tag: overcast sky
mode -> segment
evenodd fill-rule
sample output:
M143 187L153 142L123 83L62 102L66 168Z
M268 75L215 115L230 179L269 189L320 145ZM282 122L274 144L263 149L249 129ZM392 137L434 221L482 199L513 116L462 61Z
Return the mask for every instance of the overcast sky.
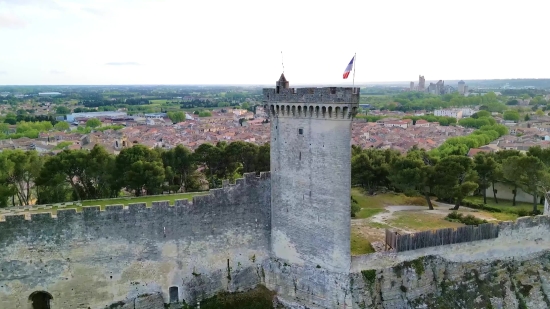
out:
M417 81L419 74L425 75L426 80L449 79L548 78L550 74L548 31L550 24L547 17L550 6L549 0L481 0L437 1L433 0L327 1L280 0L276 1L240 0L0 0L0 84L272 84L281 74L281 50L284 54L285 73L291 84L312 83L335 84L344 82L341 75L350 60L357 52L356 83L378 81Z

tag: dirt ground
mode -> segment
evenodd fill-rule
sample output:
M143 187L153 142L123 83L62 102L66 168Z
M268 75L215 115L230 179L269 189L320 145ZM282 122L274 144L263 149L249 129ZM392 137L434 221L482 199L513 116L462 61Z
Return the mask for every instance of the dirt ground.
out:
M384 207L385 211L377 214L369 218L352 220L352 233L356 233L369 241L377 251L383 246L385 235L385 229L388 228L395 230L401 233L412 233L425 230L464 226L463 224L444 220L445 215L446 216L453 211L449 209L454 205L438 203L436 209L430 210L425 206L392 205ZM490 213L478 211L467 207L460 207L458 212L466 215L470 214L480 219L486 220L489 222L498 220Z

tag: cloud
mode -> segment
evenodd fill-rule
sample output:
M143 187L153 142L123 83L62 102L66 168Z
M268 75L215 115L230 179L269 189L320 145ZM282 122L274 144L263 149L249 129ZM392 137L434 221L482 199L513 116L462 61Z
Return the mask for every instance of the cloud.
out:
M139 66L140 64L136 62L109 62L105 64L111 66Z
M59 71L54 69L50 71L50 74L58 75L65 74L65 72L63 71Z
M14 29L19 29L23 28L27 26L27 22L14 15L1 15L0 13L0 30L1 28Z
M101 17L106 15L106 11L101 9L87 7L83 7L85 8L80 9L85 12L96 16L100 16Z
M13 7L18 6L37 6L51 8L61 8L55 0L0 0L0 4L4 3L8 5Z
M0 70L0 75L7 75L8 74L7 71L4 71Z

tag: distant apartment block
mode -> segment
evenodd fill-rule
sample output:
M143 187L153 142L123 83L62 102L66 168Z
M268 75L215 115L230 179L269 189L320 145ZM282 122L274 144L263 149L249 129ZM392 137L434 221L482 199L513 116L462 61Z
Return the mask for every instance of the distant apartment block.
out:
M462 118L463 118L463 112L462 110L448 109L443 109L439 110L435 110L434 112L434 116L443 116L456 118L458 120Z
M463 108L461 109L462 113L462 117L471 117L475 112L476 114L476 110L469 108Z

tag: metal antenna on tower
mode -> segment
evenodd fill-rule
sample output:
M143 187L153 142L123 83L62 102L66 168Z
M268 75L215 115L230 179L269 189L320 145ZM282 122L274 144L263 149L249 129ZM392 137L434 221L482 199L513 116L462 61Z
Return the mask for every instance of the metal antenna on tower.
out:
M284 64L283 53L281 50L281 55L282 67L283 75L284 73Z

